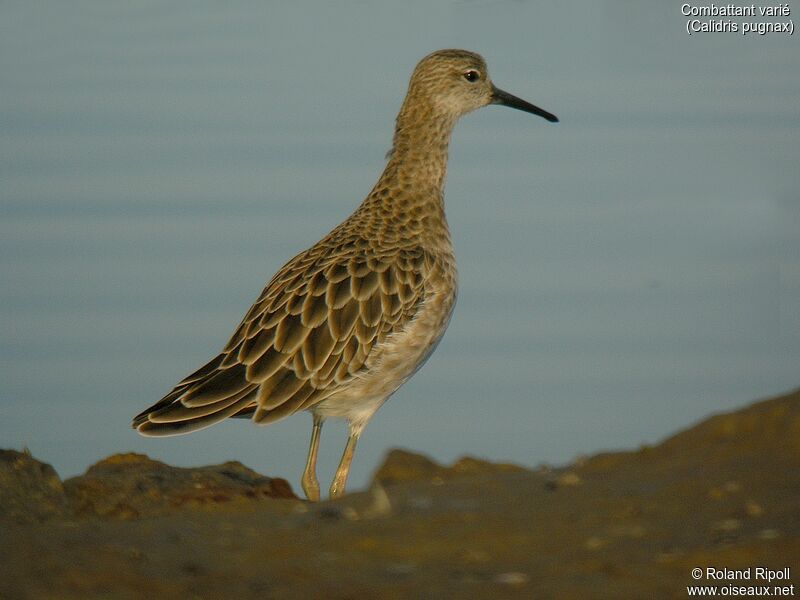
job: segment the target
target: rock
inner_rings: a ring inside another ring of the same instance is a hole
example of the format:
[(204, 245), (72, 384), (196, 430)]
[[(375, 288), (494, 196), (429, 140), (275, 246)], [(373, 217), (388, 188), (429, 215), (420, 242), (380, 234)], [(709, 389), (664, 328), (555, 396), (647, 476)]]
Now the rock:
[(711, 450), (715, 455), (726, 455), (731, 448), (739, 452), (769, 449), (800, 455), (800, 390), (787, 395), (760, 401), (737, 411), (715, 415), (688, 429), (672, 436), (660, 445), (663, 451), (691, 448)]
[[(733, 457), (762, 456), (773, 456), (777, 462), (787, 457), (800, 458), (800, 389), (785, 395), (756, 402), (739, 410), (712, 416), (689, 428), (669, 437), (658, 445), (645, 447), (636, 452), (611, 452), (601, 453), (581, 462), (578, 470), (585, 472), (607, 472), (668, 462), (672, 468), (693, 468), (706, 469), (713, 467), (730, 466)], [(710, 490), (709, 495), (715, 498), (726, 496), (740, 489), (740, 484), (734, 480), (721, 482)]]
[(77, 515), (124, 519), (164, 514), (187, 508), (211, 510), (222, 505), (238, 504), (277, 498), (292, 499), (296, 498), (288, 482), (282, 479), (265, 477), (235, 461), (213, 466), (194, 468), (173, 467), (139, 454), (129, 453), (110, 456), (90, 467), (84, 475), (65, 480), (64, 486), (67, 496)]
[(460, 458), (453, 464), (450, 470), (454, 474), (467, 474), (471, 475), (482, 474), (493, 474), (502, 473), (525, 472), (529, 470), (518, 465), (507, 463), (496, 463), (466, 455)]
[(0, 450), (0, 518), (7, 519), (22, 523), (42, 521), (55, 517), (67, 515), (69, 510), (62, 483), (52, 466), (34, 459), (28, 451), (20, 452), (12, 450)]
[(481, 475), (491, 475), (501, 473), (526, 472), (524, 468), (516, 465), (504, 463), (494, 463), (469, 456), (460, 457), (451, 467), (444, 466), (423, 455), (400, 449), (393, 449), (387, 455), (382, 465), (378, 468), (373, 476), (373, 482), (385, 485), (390, 485), (401, 482), (414, 481), (420, 481), (439, 482), (457, 477)]
[[(797, 392), (709, 419), (658, 444), (634, 450), (588, 457), (566, 467), (531, 471), (465, 457), (449, 467), (402, 449), (390, 452), (370, 489), (320, 504), (274, 500), (265, 490), (291, 492), (284, 483), (259, 475), (237, 463), (183, 470), (134, 454), (115, 455), (95, 465), (84, 476), (66, 481), (66, 519), (40, 512), (42, 496), (59, 506), (58, 479), (50, 468), (21, 453), (5, 452), (0, 490), (3, 510), (30, 519), (22, 523), (6, 520), (0, 524), (0, 598), (137, 598), (182, 599), (195, 597), (248, 599), (385, 598), (672, 598), (684, 591), (693, 568), (717, 565), (738, 568), (762, 565), (777, 569), (800, 563), (800, 452), (795, 451), (800, 396)], [(76, 519), (73, 512), (110, 517)], [(45, 523), (29, 518), (42, 513)]]
[(391, 449), (382, 463), (373, 476), (373, 481), (385, 485), (389, 485), (400, 482), (419, 480), (431, 480), (442, 477), (446, 472), (445, 468), (426, 456), (401, 449)]

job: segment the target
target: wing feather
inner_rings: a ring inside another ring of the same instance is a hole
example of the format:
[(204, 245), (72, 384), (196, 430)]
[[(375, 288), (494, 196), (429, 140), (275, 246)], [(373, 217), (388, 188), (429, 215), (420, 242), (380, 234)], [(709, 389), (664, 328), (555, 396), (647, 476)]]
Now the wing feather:
[(339, 309), (333, 309), (329, 308), (328, 319), (328, 323), (331, 334), (335, 339), (339, 340), (348, 339), (351, 333), (356, 321), (359, 317), (359, 304), (356, 302), (350, 302)]
[(330, 328), (323, 322), (319, 326), (312, 330), (303, 343), (301, 354), (306, 367), (310, 373), (317, 372), (329, 358), (336, 344), (336, 341), (330, 332)]
[(288, 314), (278, 323), (275, 335), (274, 348), (284, 354), (291, 355), (299, 348), (309, 333), (309, 329), (303, 325), (301, 316)]
[(247, 367), (246, 378), (249, 382), (257, 383), (262, 383), (266, 381), (276, 373), (291, 358), (290, 355), (282, 353), (271, 346), (267, 350), (260, 358)]
[(193, 385), (181, 398), (181, 402), (187, 406), (202, 406), (222, 400), (240, 392), (250, 384), (244, 376), (246, 366), (241, 364), (237, 364), (226, 369), (218, 370), (210, 377)]
[(236, 356), (241, 363), (249, 366), (261, 357), (273, 344), (275, 340), (275, 328), (261, 328), (252, 336), (245, 339), (238, 348), (238, 352), (231, 352), (232, 355)]
[(349, 383), (368, 363), (370, 355), (387, 337), (400, 330), (412, 319), (424, 294), (426, 260), (431, 257), (418, 248), (400, 249), (379, 256), (367, 240), (355, 238), (341, 244), (319, 244), (290, 261), (272, 279), (237, 328), (222, 353), (185, 379), (160, 401), (136, 417), (133, 425), (146, 435), (170, 435), (198, 429), (230, 416), (250, 416), (257, 423), (269, 423), (316, 404)]
[(328, 317), (328, 308), (325, 297), (308, 293), (305, 298), (301, 316), (302, 324), (306, 327), (311, 328), (315, 328), (326, 321)]

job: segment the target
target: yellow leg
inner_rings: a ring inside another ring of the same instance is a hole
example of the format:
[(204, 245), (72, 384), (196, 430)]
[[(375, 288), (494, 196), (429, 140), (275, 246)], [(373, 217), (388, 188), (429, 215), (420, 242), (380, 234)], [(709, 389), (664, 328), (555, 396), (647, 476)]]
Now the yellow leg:
[(320, 488), (316, 473), (317, 456), (322, 425), (325, 419), (314, 415), (311, 439), (305, 469), (301, 480), (301, 484), (307, 499), (313, 502), (319, 501), (320, 497)]
[(351, 430), (339, 465), (330, 488), (330, 499), (334, 499), (340, 497), (344, 494), (347, 479), (350, 467), (360, 433)]

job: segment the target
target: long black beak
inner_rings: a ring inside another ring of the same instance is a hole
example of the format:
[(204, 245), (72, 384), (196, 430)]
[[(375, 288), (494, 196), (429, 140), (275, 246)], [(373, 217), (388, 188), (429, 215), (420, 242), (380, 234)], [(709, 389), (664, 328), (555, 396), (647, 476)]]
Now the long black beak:
[(546, 111), (511, 94), (492, 86), (492, 104), (497, 104), (506, 106), (534, 114), (542, 117), (550, 122), (558, 122), (559, 120), (555, 115)]

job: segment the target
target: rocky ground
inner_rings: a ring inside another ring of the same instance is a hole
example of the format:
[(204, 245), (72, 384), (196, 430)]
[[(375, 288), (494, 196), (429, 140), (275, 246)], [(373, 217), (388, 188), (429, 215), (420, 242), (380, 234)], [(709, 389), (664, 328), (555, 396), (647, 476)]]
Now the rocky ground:
[[(0, 598), (295, 598), (299, 599), (430, 598), (687, 598), (687, 585), (771, 586), (800, 597), (800, 391), (708, 419), (656, 446), (625, 452), (600, 454), (561, 468), (530, 470), (465, 458), (448, 467), (402, 450), (391, 451), (366, 492), (350, 494), (335, 502), (310, 504), (296, 498), (285, 480), (264, 477), (236, 462), (195, 469), (178, 469), (136, 454), (116, 454), (92, 466), (85, 475), (62, 482), (53, 469), (24, 452), (0, 451)], [(706, 568), (750, 569), (748, 580), (708, 581)], [(769, 582), (755, 577), (760, 566), (790, 577)], [(692, 579), (693, 568), (703, 569), (702, 579)]]

